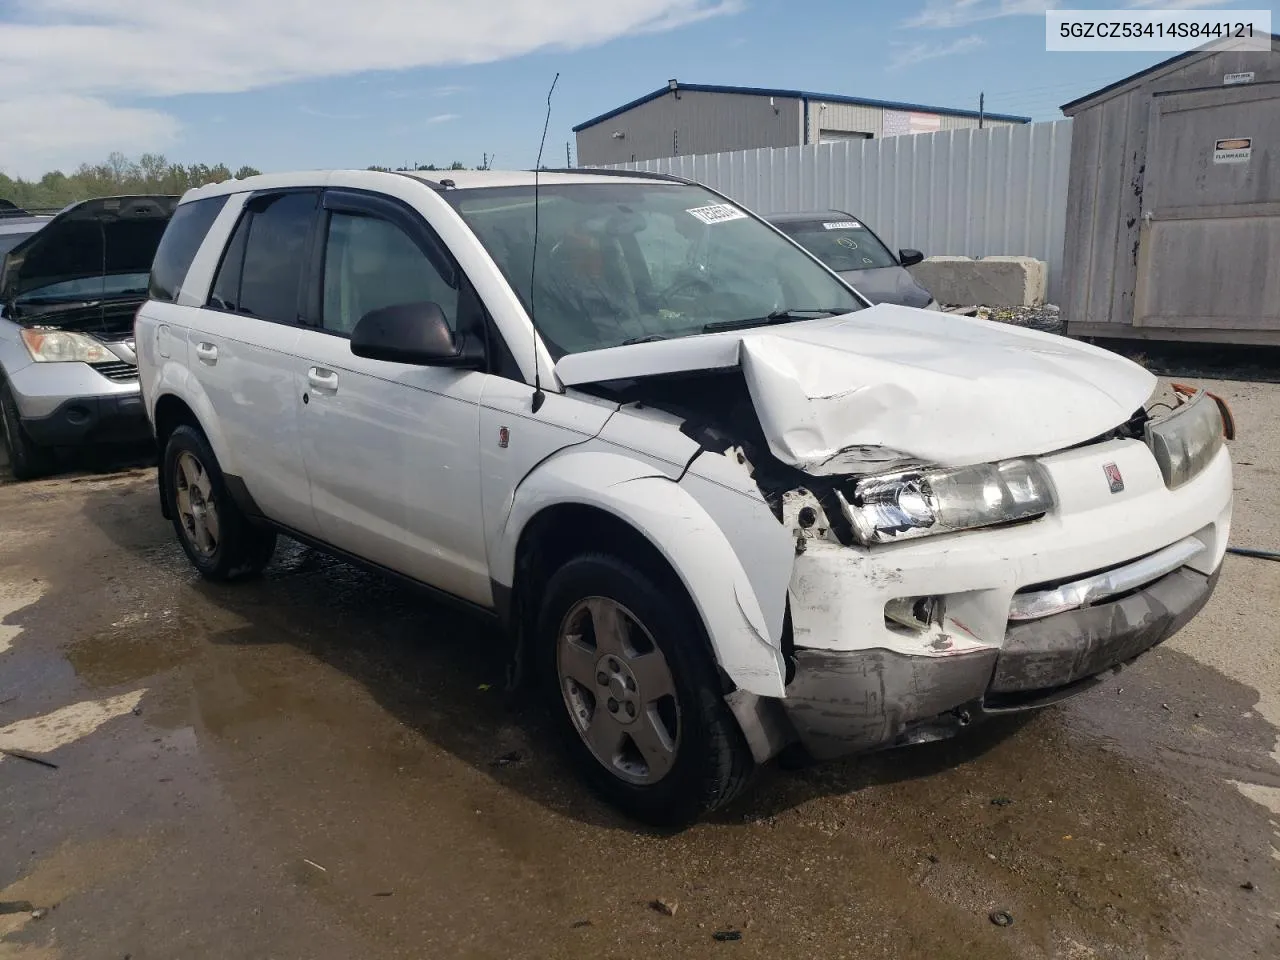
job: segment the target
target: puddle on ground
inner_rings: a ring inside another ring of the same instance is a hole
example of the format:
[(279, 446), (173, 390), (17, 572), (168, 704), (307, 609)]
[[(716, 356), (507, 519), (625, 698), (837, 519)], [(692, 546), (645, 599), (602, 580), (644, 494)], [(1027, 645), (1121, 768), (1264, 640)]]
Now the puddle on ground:
[[(145, 910), (152, 949), (180, 929), (190, 950), (221, 935), (222, 955), (253, 955), (266, 941), (283, 944), (273, 955), (319, 957), (404, 952), (470, 957), (703, 955), (724, 948), (742, 956), (1107, 958), (1277, 955), (1275, 815), (1262, 806), (1280, 785), (1274, 730), (1252, 710), (1258, 695), (1175, 650), (1162, 650), (1068, 705), (953, 740), (790, 773), (768, 768), (741, 802), (682, 834), (666, 835), (638, 829), (586, 794), (551, 742), (547, 717), (530, 698), (503, 695), (493, 629), (390, 583), (289, 544), (260, 581), (229, 587), (193, 578), (146, 497), (119, 497), (119, 484), (77, 490), (88, 527), (80, 544), (47, 543), (25, 557), (47, 590), (4, 619), (24, 629), (12, 651), (70, 664), (77, 689), (110, 693), (108, 713), (125, 705), (119, 687), (148, 688), (141, 716), (111, 742), (91, 731), (61, 747), (80, 761), (60, 767), (50, 797), (0, 781), (0, 802), (41, 822), (33, 837), (152, 830), (157, 854), (109, 899), (100, 887), (66, 897), (68, 951), (95, 927), (122, 956), (143, 928), (103, 921), (105, 910)], [(648, 905), (657, 896), (679, 904), (674, 917)], [(996, 909), (1010, 912), (1014, 925), (999, 928), (987, 918)], [(231, 904), (246, 917), (242, 931), (225, 922)], [(742, 941), (717, 945), (711, 934), (733, 929)], [(86, 802), (96, 788), (110, 802)]]

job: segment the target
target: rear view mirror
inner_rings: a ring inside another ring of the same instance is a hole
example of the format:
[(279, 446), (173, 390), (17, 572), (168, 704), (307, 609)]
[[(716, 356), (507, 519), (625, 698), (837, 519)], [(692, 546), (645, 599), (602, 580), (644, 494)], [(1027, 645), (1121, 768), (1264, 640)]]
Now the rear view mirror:
[(925, 259), (924, 254), (919, 250), (908, 248), (899, 249), (899, 259), (901, 266), (906, 267), (920, 263)]
[(370, 311), (359, 320), (351, 334), (351, 350), (353, 354), (364, 358), (427, 366), (452, 366), (478, 368), (484, 364), (483, 348), (471, 338), (464, 336), (456, 340), (439, 305), (433, 302), (414, 302), (394, 305)]

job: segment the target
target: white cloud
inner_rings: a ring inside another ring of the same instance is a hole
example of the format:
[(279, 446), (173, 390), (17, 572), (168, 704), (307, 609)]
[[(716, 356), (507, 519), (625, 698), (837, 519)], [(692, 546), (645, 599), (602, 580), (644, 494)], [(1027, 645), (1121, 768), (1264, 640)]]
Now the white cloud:
[(944, 44), (940, 43), (919, 42), (908, 44), (895, 42), (892, 46), (893, 50), (889, 64), (889, 69), (893, 70), (916, 64), (923, 61), (969, 52), (984, 45), (985, 41), (978, 35), (969, 35)]
[[(667, 30), (740, 10), (743, 0), (499, 0), (463, 5), (451, 0), (224, 0), (212, 5), (203, 0), (7, 0), (0, 15), (0, 95), (6, 160), (25, 173), (39, 172), (51, 158), (94, 158), (107, 144), (131, 153), (163, 146), (176, 134), (177, 122), (160, 111), (122, 106), (134, 97), (161, 98), (192, 93), (237, 93), (283, 83), (364, 72), (483, 63), (522, 55), (537, 50), (569, 50), (600, 44), (627, 34)], [(77, 104), (75, 113), (53, 116), (50, 106)]]
[(427, 119), (427, 123), (433, 124), (451, 121), (460, 118), (460, 114), (450, 113), (445, 113), (432, 116)]
[(1026, 15), (1043, 15), (1046, 11), (1064, 5), (1058, 0), (926, 0), (924, 7), (916, 14), (903, 22), (902, 26), (940, 29), (955, 28), (975, 23), (1004, 17)]
[(13, 176), (37, 176), (49, 169), (75, 167), (83, 160), (96, 161), (112, 151), (119, 150), (134, 155), (142, 152), (163, 150), (176, 139), (180, 126), (175, 118), (157, 110), (115, 106), (99, 98), (76, 95), (35, 93), (18, 100), (0, 96), (0, 129), (3, 133), (5, 172)]

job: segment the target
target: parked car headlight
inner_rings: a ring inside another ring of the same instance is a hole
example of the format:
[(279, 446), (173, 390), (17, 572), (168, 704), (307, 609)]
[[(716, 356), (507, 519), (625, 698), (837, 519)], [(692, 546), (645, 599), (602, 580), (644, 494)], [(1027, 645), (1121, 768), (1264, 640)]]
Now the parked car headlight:
[(1218, 452), (1223, 442), (1223, 416), (1217, 404), (1205, 391), (1200, 391), (1188, 402), (1180, 406), (1164, 417), (1149, 421), (1145, 428), (1145, 439), (1160, 467), (1166, 486), (1170, 489), (1175, 489), (1198, 475)]
[(114, 361), (118, 359), (100, 343), (89, 336), (68, 331), (35, 329), (22, 329), (21, 334), (22, 339), (33, 359), (38, 362), (74, 362), (97, 363)]
[(855, 484), (851, 501), (840, 494), (842, 507), (857, 540), (868, 545), (1034, 519), (1049, 512), (1055, 504), (1052, 486), (1043, 468), (1031, 459), (1016, 459), (993, 464), (913, 470), (864, 478)]

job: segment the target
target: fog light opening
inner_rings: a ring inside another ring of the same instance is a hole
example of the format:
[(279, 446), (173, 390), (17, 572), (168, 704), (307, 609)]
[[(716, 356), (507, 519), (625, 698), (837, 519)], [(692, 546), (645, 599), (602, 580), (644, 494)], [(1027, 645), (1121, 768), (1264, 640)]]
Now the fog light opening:
[(886, 603), (884, 613), (886, 625), (892, 628), (896, 625), (917, 632), (928, 631), (933, 624), (942, 622), (942, 598), (938, 596), (918, 596), (893, 599)]

